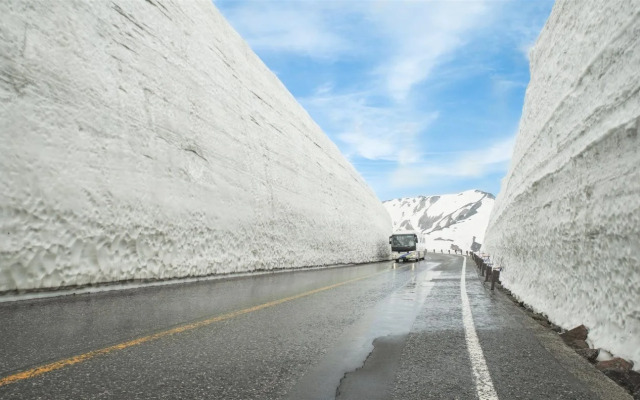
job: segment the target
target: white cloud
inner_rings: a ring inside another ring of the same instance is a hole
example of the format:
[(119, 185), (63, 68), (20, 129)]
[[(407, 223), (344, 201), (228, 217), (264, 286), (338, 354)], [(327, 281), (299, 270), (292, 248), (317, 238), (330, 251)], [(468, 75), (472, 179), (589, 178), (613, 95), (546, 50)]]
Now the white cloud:
[(524, 56), (527, 60), (528, 61), (530, 61), (530, 56), (531, 52), (535, 45), (536, 41), (531, 41), (527, 42), (523, 41), (518, 48), (518, 49)]
[(393, 2), (376, 3), (377, 7), (372, 7), (370, 18), (387, 33), (391, 52), (387, 54), (386, 61), (378, 67), (378, 73), (384, 76), (390, 96), (398, 102), (404, 101), (414, 86), (429, 78), (434, 68), (443, 62), (467, 42), (465, 38), (470, 31), (485, 24), (490, 10), (489, 3), (485, 0), (477, 0), (471, 2), (439, 1), (403, 3), (403, 7), (399, 7)]
[(351, 158), (360, 157), (371, 160), (381, 160), (394, 161), (401, 164), (417, 162), (423, 157), (421, 137), (431, 123), (437, 119), (438, 113), (434, 111), (430, 112), (415, 112), (410, 107), (388, 106), (375, 106), (370, 104), (371, 92), (355, 92), (341, 95), (332, 93), (328, 85), (323, 85), (313, 97), (302, 99), (302, 103), (311, 113), (324, 119), (325, 125), (331, 127), (334, 136), (338, 138), (346, 155)]
[(554, 0), (539, 0), (537, 1), (522, 2), (519, 4), (520, 12), (510, 13), (509, 23), (507, 28), (513, 41), (512, 46), (519, 51), (526, 60), (529, 62), (531, 51), (535, 46), (541, 29), (548, 17), (547, 9), (554, 3)]
[[(334, 59), (338, 57), (356, 57), (360, 55), (374, 59), (371, 69), (381, 75), (389, 95), (398, 101), (404, 100), (414, 86), (428, 78), (433, 69), (465, 43), (465, 35), (473, 29), (485, 23), (490, 10), (489, 4), (500, 4), (486, 0), (462, 1), (314, 1), (272, 1), (226, 2), (225, 13), (237, 29), (256, 51), (293, 54), (318, 59)], [(225, 2), (217, 1), (218, 6)]]
[(499, 98), (504, 97), (514, 90), (520, 88), (526, 87), (526, 83), (521, 80), (509, 78), (504, 76), (496, 75), (491, 78), (491, 88), (494, 95)]
[(510, 136), (490, 144), (484, 148), (458, 152), (453, 156), (441, 157), (433, 158), (433, 161), (429, 161), (400, 166), (390, 175), (389, 184), (395, 187), (403, 187), (403, 188), (420, 186), (434, 177), (441, 179), (456, 179), (477, 178), (493, 172), (506, 171), (512, 155), (516, 135)]
[[(461, 180), (486, 176), (490, 172), (506, 171), (513, 146), (513, 137), (493, 143), (480, 150), (484, 157), (465, 151), (442, 156), (440, 143), (431, 142), (429, 129), (440, 115), (450, 115), (452, 96), (442, 96), (450, 108), (438, 111), (438, 98), (449, 83), (472, 77), (493, 75), (490, 85), (496, 107), (501, 106), (499, 99), (508, 101), (515, 88), (526, 83), (527, 79), (486, 61), (494, 55), (515, 54), (533, 44), (546, 15), (550, 0), (523, 2), (516, 0), (409, 0), (351, 1), (347, 0), (253, 1), (217, 0), (234, 26), (260, 55), (280, 56), (277, 68), (284, 71), (295, 65), (312, 65), (318, 76), (297, 70), (291, 75), (298, 79), (297, 89), (308, 94), (309, 87), (316, 86), (315, 94), (296, 97), (352, 162), (367, 164), (371, 173), (367, 179), (379, 182), (390, 177), (392, 186), (417, 187), (428, 181), (443, 179)], [(451, 132), (452, 136), (469, 134), (469, 129), (461, 129), (461, 133)], [(383, 166), (374, 171), (370, 159)], [(395, 173), (380, 173), (396, 167)], [(459, 123), (475, 124), (468, 118)], [(467, 107), (462, 98), (459, 107)], [(456, 125), (448, 120), (444, 125)], [(301, 56), (305, 61), (297, 64)]]
[(349, 37), (341, 32), (329, 11), (318, 2), (280, 2), (257, 1), (232, 3), (226, 11), (226, 15), (255, 51), (259, 52), (264, 51), (278, 53), (287, 53), (305, 56), (312, 58), (334, 58), (340, 55), (347, 54), (353, 50), (353, 46)]

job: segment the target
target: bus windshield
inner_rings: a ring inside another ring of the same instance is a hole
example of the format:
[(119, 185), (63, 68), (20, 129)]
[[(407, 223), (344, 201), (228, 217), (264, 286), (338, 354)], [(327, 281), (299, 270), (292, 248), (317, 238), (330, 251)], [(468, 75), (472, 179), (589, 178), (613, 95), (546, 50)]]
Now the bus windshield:
[(411, 247), (415, 248), (416, 245), (415, 236), (414, 234), (404, 234), (400, 235), (392, 235), (392, 247)]

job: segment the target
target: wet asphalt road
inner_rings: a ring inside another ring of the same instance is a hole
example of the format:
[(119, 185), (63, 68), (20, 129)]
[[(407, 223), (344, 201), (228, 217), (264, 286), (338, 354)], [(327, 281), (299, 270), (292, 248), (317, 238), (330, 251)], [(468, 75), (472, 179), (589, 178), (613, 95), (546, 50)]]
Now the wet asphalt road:
[[(382, 263), (142, 288), (56, 298), (0, 303), (0, 380), (29, 370), (89, 353), (84, 360), (31, 377), (23, 376), (0, 387), (0, 399), (350, 399), (480, 399), (465, 336), (461, 297), (462, 256), (428, 254), (428, 260), (413, 264)], [(615, 399), (631, 398), (562, 343), (555, 334), (539, 326), (499, 292), (490, 292), (483, 286), (471, 261), (466, 262), (466, 288), (477, 336), (498, 399)], [(130, 345), (96, 354), (90, 352), (123, 343)], [(176, 328), (182, 332), (165, 333)]]

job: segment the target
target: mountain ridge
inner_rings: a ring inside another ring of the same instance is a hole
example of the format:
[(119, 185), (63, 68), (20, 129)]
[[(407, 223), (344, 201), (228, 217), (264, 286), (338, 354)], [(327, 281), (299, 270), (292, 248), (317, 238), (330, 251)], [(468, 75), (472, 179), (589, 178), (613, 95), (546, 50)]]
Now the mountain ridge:
[(391, 216), (394, 231), (417, 231), (424, 235), (428, 251), (457, 249), (465, 251), (476, 251), (480, 249), (484, 240), (484, 233), (496, 198), (493, 194), (479, 190), (472, 189), (460, 193), (450, 194), (407, 197), (383, 201), (384, 206)]

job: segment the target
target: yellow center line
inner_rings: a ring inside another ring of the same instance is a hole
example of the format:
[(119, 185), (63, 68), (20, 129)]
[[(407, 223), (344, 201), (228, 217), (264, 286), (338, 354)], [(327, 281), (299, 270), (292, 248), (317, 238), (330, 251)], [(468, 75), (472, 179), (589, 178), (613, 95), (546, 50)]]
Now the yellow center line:
[(316, 289), (292, 296), (276, 300), (259, 305), (235, 311), (192, 323), (183, 325), (164, 331), (135, 339), (114, 345), (43, 365), (11, 375), (5, 377), (0, 379), (0, 387), (9, 384), (19, 381), (35, 377), (46, 373), (89, 360), (95, 357), (108, 354), (115, 351), (124, 349), (162, 338), (163, 337), (191, 330), (260, 310), (305, 297), (377, 275), (389, 271), (388, 270), (383, 271)]

